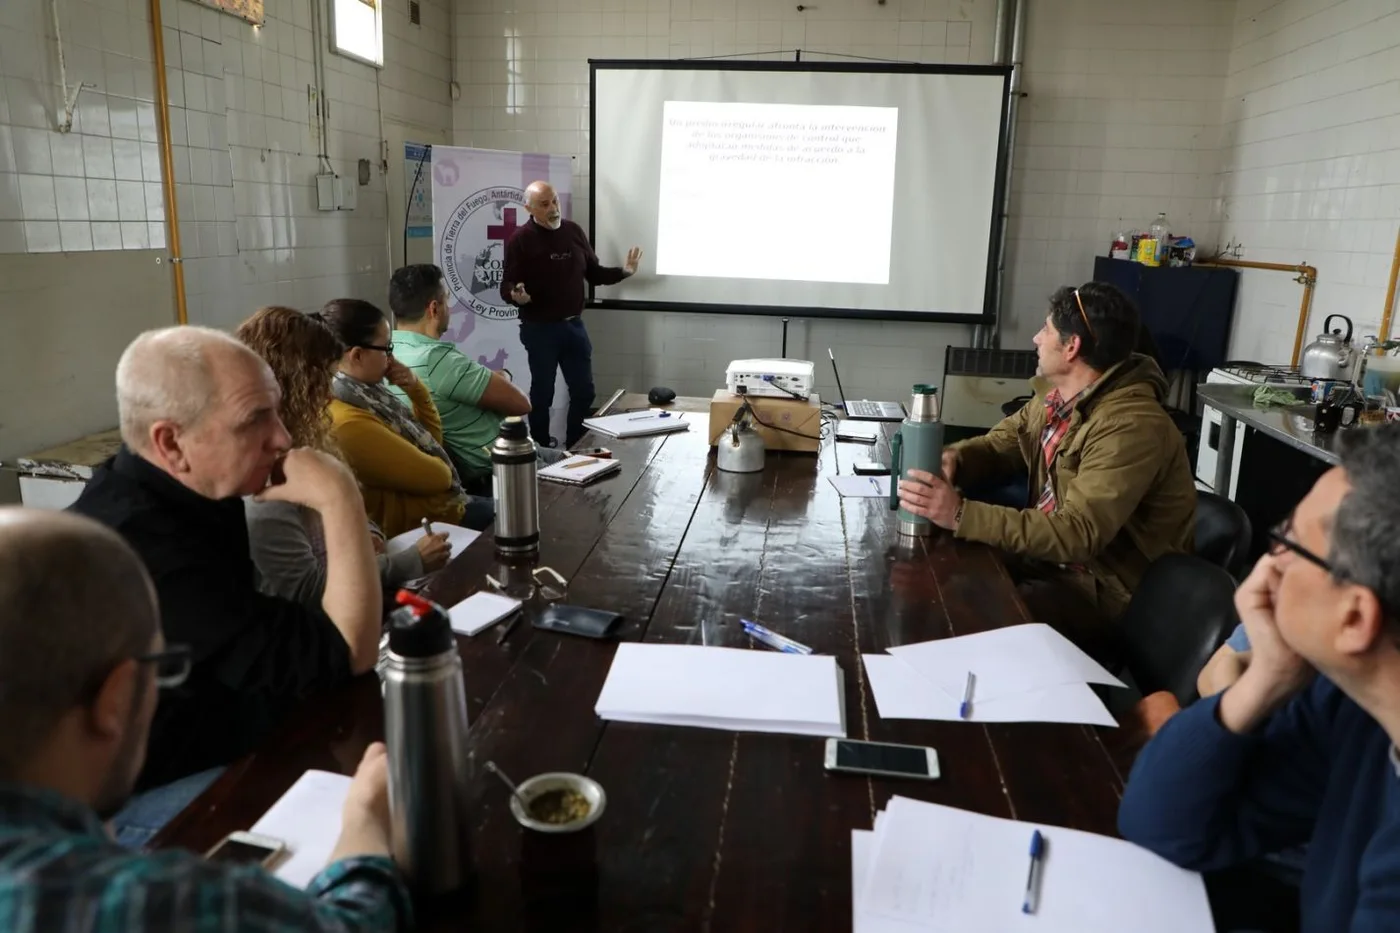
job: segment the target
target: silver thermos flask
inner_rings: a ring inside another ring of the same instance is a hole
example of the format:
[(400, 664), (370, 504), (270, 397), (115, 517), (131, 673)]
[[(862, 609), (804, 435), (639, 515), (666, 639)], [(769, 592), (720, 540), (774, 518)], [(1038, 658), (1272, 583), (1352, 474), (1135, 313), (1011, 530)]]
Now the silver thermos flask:
[(425, 894), (439, 894), (459, 888), (469, 879), (469, 854), (467, 717), (462, 665), (448, 616), (438, 605), (401, 590), (397, 599), (402, 606), (388, 616), (387, 648), (381, 668), (383, 687), (393, 856), (414, 889)]
[(490, 450), (493, 469), (495, 508), (494, 538), (496, 550), (504, 554), (521, 554), (537, 552), (539, 544), (539, 516), (536, 450), (523, 417), (509, 417), (502, 422), (499, 433)]

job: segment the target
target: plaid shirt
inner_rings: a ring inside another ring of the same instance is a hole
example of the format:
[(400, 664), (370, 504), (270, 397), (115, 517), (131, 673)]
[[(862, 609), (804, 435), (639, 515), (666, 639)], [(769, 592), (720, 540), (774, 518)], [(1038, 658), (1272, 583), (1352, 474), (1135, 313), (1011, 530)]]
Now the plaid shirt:
[(140, 930), (167, 933), (291, 933), (295, 931), (404, 931), (412, 926), (410, 898), (392, 861), (383, 857), (357, 857), (336, 862), (315, 877), (304, 892), (285, 884), (256, 866), (218, 866), (178, 849), (143, 855), (116, 846), (93, 811), (53, 792), (15, 785), (0, 785), (0, 929), (8, 933), (135, 933)]
[(1046, 416), (1046, 424), (1041, 434), (1040, 443), (1047, 471), (1045, 482), (1036, 506), (1039, 510), (1048, 514), (1053, 513), (1056, 507), (1056, 499), (1052, 481), (1052, 475), (1048, 471), (1059, 445), (1068, 429), (1074, 402), (1078, 398), (1078, 394), (1067, 400), (1062, 399), (1058, 389), (1052, 389), (1047, 395), (1045, 400)]

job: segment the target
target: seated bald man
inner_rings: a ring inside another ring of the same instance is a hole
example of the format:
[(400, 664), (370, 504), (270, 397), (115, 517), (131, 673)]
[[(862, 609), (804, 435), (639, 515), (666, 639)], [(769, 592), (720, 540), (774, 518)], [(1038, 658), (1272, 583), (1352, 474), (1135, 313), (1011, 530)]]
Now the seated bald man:
[(255, 865), (217, 865), (180, 850), (142, 856), (119, 849), (100, 822), (122, 806), (141, 767), (159, 689), (175, 686), (189, 671), (188, 647), (164, 642), (154, 591), (140, 560), (118, 535), (89, 519), (51, 511), (0, 509), (0, 722), (0, 903), (5, 933), (111, 933), (142, 930), (271, 933), (290, 931), (390, 931), (411, 925), (409, 895), (390, 857), (386, 759), (382, 744), (371, 745), (357, 771), (342, 811), (341, 833), (328, 865), (302, 892), (279, 881)]
[(602, 266), (581, 226), (563, 218), (557, 192), (545, 181), (533, 181), (526, 189), (526, 207), (531, 219), (517, 230), (506, 245), (501, 293), (505, 300), (519, 307), (521, 343), (527, 351), (530, 373), (530, 431), (537, 445), (555, 447), (548, 431), (557, 371), (563, 373), (569, 394), (565, 447), (572, 447), (585, 433), (583, 421), (592, 409), (595, 392), (591, 364), (592, 346), (581, 318), (586, 298), (586, 284), (602, 286), (615, 284), (636, 273), (641, 255), (640, 248), (632, 247), (622, 268)]
[[(289, 450), (289, 436), (278, 416), (279, 387), (267, 364), (240, 342), (222, 332), (182, 326), (142, 334), (124, 351), (115, 374), (123, 449), (98, 468), (72, 509), (117, 530), (133, 547), (154, 579), (166, 639), (190, 646), (192, 669), (185, 686), (162, 695), (151, 732), (150, 751), (137, 788), (148, 789), (228, 762), (252, 749), (298, 699), (371, 669), (377, 660), (383, 598), (362, 499), (352, 474), (336, 459), (308, 449)], [(325, 528), (327, 579), (319, 610), (258, 592), (242, 497), (255, 494), (267, 500), (297, 503), (319, 513)], [(138, 832), (155, 830), (201, 788), (182, 787), (173, 801), (160, 801), (149, 814), (120, 820)]]

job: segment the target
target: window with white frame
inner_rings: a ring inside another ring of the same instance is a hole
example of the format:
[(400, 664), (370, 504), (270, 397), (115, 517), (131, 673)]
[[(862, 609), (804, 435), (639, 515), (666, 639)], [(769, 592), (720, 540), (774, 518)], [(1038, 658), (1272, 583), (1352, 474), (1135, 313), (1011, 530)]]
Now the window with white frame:
[(383, 66), (383, 38), (381, 0), (331, 0), (332, 14), (332, 44), (337, 53), (377, 66)]

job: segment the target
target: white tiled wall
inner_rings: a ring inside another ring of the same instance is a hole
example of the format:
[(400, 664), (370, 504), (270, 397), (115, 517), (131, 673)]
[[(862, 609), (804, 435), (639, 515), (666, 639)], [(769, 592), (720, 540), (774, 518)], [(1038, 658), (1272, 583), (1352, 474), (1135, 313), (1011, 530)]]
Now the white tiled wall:
[[(1321, 330), (1324, 315), (1340, 312), (1354, 319), (1358, 336), (1375, 332), (1381, 316), (1400, 214), (1400, 3), (1395, 0), (1238, 0), (1223, 119), (1225, 150), (1221, 189), (1226, 204), (1220, 239), (1243, 243), (1245, 259), (1286, 263), (1308, 262), (1318, 268), (1318, 282), (1306, 344)], [(1292, 351), (1301, 290), (1289, 274), (1250, 270), (1243, 274), (1232, 351), (1240, 358), (1287, 362)]]
[[(328, 52), (326, 60), (330, 129), (323, 151), (313, 111), (317, 83), (313, 63), (312, 0), (269, 1), (266, 25), (256, 27), (187, 0), (162, 0), (174, 167), (191, 321), (229, 328), (267, 302), (312, 308), (333, 297), (349, 295), (383, 301), (393, 223), (387, 217), (381, 141), (383, 122), (393, 121), (444, 130), (450, 125), (448, 0), (421, 0), (422, 25), (409, 25), (408, 0), (390, 0), (385, 7), (386, 67), (380, 70)], [(54, 110), (59, 100), (56, 51), (47, 0), (2, 0), (0, 12), (0, 252), (161, 248), (165, 238), (147, 0), (58, 0), (70, 82), (87, 81), (72, 134), (57, 133)], [(335, 173), (354, 178), (359, 158), (371, 162), (370, 184), (359, 188), (355, 211), (318, 212), (314, 182), (320, 151), (326, 152)], [(81, 275), (80, 258), (73, 257), (74, 275)]]
[(69, 86), (84, 82), (93, 85), (81, 92), (71, 133), (56, 132), (64, 112), (50, 6), (43, 0), (5, 0), (0, 3), (0, 252), (86, 252), (94, 250), (160, 248), (165, 237), (147, 11), (143, 2), (62, 0), (60, 8)]
[[(1218, 155), (1219, 108), (1228, 56), (1233, 0), (1186, 0), (1156, 7), (1108, 0), (1030, 0), (1025, 91), (1013, 192), (1004, 346), (1026, 346), (1042, 320), (1045, 300), (1056, 286), (1089, 278), (1094, 253), (1105, 251), (1119, 225), (1144, 226), (1162, 209), (1178, 227), (1212, 237), (1212, 198)], [(460, 2), (456, 22), (456, 73), (465, 93), (453, 112), (457, 144), (578, 155), (574, 216), (587, 217), (587, 58), (747, 55), (802, 49), (804, 59), (848, 55), (931, 62), (988, 62), (992, 51), (996, 0), (822, 0), (801, 13), (790, 0), (585, 0), (565, 5), (556, 0), (520, 0), (510, 5)], [(599, 389), (665, 383), (687, 394), (708, 394), (721, 379), (728, 360), (780, 352), (779, 319), (594, 310), (588, 313)], [(970, 343), (971, 329), (962, 326), (795, 319), (790, 328), (789, 355), (824, 361), (826, 346), (837, 347), (852, 396), (903, 397), (912, 382), (940, 379), (945, 345)], [(818, 365), (820, 391), (834, 393), (828, 365)]]

